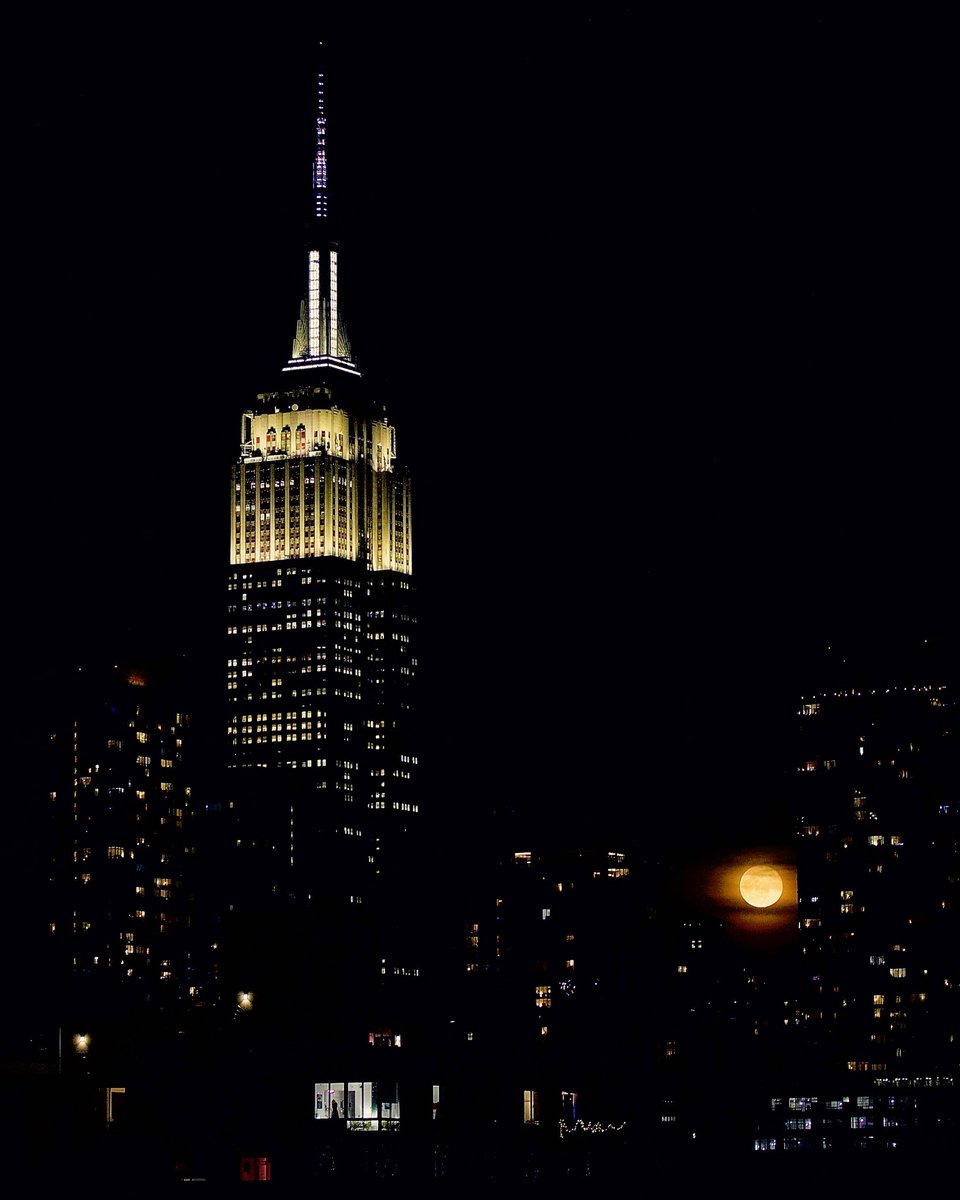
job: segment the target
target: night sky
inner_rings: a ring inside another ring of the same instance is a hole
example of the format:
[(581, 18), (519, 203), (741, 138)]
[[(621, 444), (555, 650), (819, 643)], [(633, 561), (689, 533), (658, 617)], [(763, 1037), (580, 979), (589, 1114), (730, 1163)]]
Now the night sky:
[(424, 761), (442, 807), (466, 828), (533, 812), (559, 841), (653, 834), (665, 827), (702, 845), (785, 837), (786, 737), (814, 646), (859, 632), (882, 634), (955, 628), (955, 189), (945, 33), (919, 16), (840, 16), (818, 5), (771, 13), (649, 16), (645, 6), (612, 6), (590, 17), (541, 6), (520, 16), (495, 3), (470, 14), (373, 16), (365, 25), (275, 18), (176, 20), (164, 9), (118, 52), (117, 29), (99, 14), (27, 31), (8, 52), (7, 376), (9, 641), (29, 723), (40, 723), (50, 667), (100, 654), (204, 656), (224, 624), (228, 478), (243, 411), (286, 361), (300, 299), (302, 221), (309, 199), (313, 44), (326, 39), (332, 211), (340, 238), (342, 302), (356, 357), (398, 428), (399, 453), (415, 474), (415, 564), (423, 615)]

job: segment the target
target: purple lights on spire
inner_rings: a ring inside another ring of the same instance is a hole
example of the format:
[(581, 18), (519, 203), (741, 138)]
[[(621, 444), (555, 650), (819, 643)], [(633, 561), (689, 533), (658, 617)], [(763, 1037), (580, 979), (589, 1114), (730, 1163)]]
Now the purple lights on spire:
[(338, 297), (338, 252), (336, 244), (329, 240), (329, 231), (321, 225), (329, 216), (324, 72), (322, 60), (317, 67), (316, 138), (313, 169), (314, 221), (309, 231), (310, 243), (307, 253), (306, 295), (302, 301), (290, 358), (284, 371), (311, 369), (321, 367), (359, 375), (359, 371), (353, 363), (349, 341), (340, 313)]
[(324, 78), (322, 70), (318, 74), (318, 103), (316, 123), (316, 148), (313, 172), (313, 184), (315, 199), (315, 215), (319, 218), (327, 218), (328, 211), (326, 144), (326, 121), (324, 109)]

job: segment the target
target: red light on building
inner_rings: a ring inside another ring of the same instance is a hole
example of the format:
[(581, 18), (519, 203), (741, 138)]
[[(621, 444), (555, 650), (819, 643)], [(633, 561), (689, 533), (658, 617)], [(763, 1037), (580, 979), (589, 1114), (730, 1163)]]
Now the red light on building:
[(240, 1180), (245, 1182), (250, 1181), (269, 1181), (271, 1177), (271, 1163), (269, 1157), (263, 1156), (243, 1156), (240, 1161)]

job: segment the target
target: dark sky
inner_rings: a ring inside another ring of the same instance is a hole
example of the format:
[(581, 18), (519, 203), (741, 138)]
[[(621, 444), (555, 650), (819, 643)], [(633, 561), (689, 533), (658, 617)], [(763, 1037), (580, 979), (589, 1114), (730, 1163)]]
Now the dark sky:
[(648, 16), (646, 6), (612, 6), (590, 17), (543, 6), (519, 16), (496, 4), (474, 11), (307, 24), (284, 11), (237, 26), (234, 13), (181, 23), (164, 10), (129, 38), (97, 14), (23, 32), (9, 63), (7, 432), (15, 500), (6, 535), (15, 678), (43, 679), (50, 664), (100, 653), (187, 653), (210, 645), (223, 620), (228, 478), (242, 411), (287, 357), (299, 300), (301, 219), (309, 188), (313, 43), (327, 40), (331, 188), (341, 239), (343, 305), (358, 360), (389, 409), (417, 489), (415, 564), (423, 603), (425, 748), (455, 812), (535, 805), (571, 838), (586, 831), (654, 828), (664, 811), (690, 813), (692, 838), (767, 837), (782, 833), (783, 737), (800, 694), (810, 645), (867, 629), (881, 634), (955, 625), (955, 194), (945, 32), (918, 15), (840, 15), (812, 5), (772, 13)]

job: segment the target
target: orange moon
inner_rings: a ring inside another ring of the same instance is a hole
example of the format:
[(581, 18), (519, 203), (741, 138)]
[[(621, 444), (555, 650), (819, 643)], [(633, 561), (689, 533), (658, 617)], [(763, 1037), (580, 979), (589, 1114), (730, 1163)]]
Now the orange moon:
[(742, 874), (739, 883), (739, 889), (742, 897), (749, 905), (759, 908), (767, 908), (776, 903), (783, 894), (783, 881), (778, 871), (771, 866), (752, 866)]

